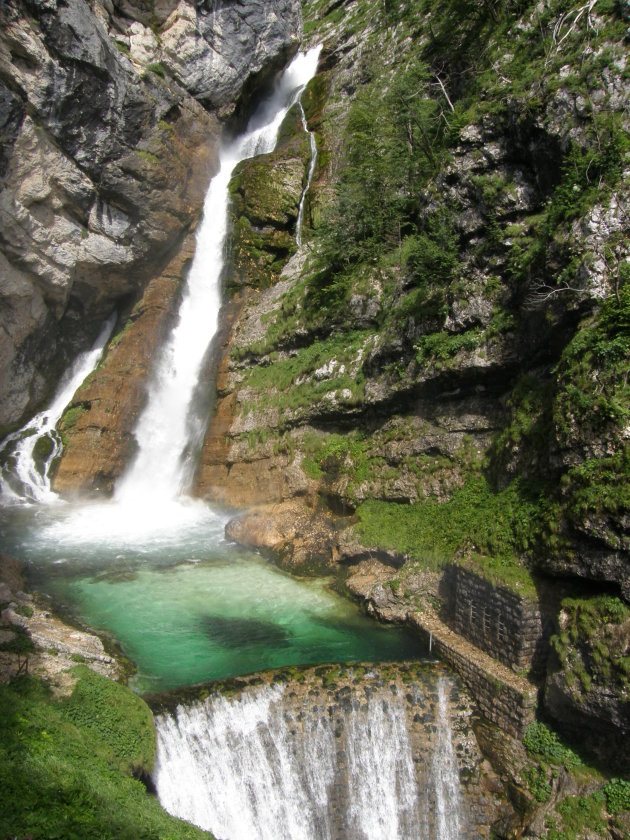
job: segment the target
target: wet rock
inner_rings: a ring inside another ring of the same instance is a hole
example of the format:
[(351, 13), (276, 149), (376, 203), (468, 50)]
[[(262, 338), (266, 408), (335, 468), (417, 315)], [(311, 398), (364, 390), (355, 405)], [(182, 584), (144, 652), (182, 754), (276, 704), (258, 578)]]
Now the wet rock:
[[(213, 4), (212, 14), (200, 14), (192, 2), (86, 2), (82, 0), (25, 4), (10, 0), (0, 8), (0, 86), (2, 153), (0, 160), (0, 258), (3, 277), (0, 346), (5, 363), (0, 379), (0, 432), (16, 425), (40, 406), (71, 359), (93, 341), (103, 320), (122, 299), (139, 296), (149, 279), (157, 275), (199, 216), (208, 182), (215, 168), (219, 121), (198, 103), (229, 112), (238, 101), (282, 65), (297, 47), (301, 23), (300, 6), (295, 0), (247, 4), (247, 8), (228, 3)], [(150, 26), (163, 28), (157, 38)]]

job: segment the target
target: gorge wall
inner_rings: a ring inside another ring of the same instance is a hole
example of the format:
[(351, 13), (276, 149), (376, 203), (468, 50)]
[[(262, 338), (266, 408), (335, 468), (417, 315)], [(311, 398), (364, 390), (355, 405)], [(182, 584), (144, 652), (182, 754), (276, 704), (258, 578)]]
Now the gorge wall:
[[(164, 272), (160, 297), (165, 301), (168, 289), (176, 290), (187, 255), (186, 239), (197, 221), (210, 177), (215, 170), (221, 122), (238, 116), (256, 85), (263, 85), (298, 47), (301, 22), (299, 2), (284, 0), (273, 4), (217, 2), (209, 4), (172, 0), (161, 2), (59, 0), (6, 3), (1, 4), (0, 65), (2, 129), (0, 236), (3, 283), (1, 349), (4, 362), (0, 387), (0, 431), (14, 428), (44, 402), (67, 363), (94, 338), (103, 320), (115, 307), (128, 314), (150, 281)], [(174, 265), (168, 262), (184, 242), (184, 256)]]
[[(483, 626), (463, 619), (471, 603), (513, 614), (517, 637), (526, 623), (529, 649), (508, 663), (536, 680), (546, 712), (569, 729), (592, 732), (608, 759), (630, 732), (629, 392), (630, 324), (627, 8), (616, 2), (495, 4), (318, 0), (303, 3), (305, 44), (324, 42), (319, 72), (301, 99), (319, 154), (306, 206), (303, 247), (295, 246), (295, 227), (311, 149), (296, 107), (285, 120), (276, 152), (240, 166), (232, 183), (232, 228), (223, 333), (207, 365), (207, 384), (217, 382), (217, 396), (199, 462), (194, 492), (211, 501), (253, 511), (230, 524), (231, 537), (274, 552), (295, 568), (339, 564), (354, 576), (378, 560), (352, 590), (384, 618), (407, 621), (412, 613), (431, 615), (496, 656), (506, 652), (500, 638), (485, 646)], [(154, 350), (171, 321), (223, 120), (238, 125), (254, 90), (296, 49), (301, 32), (299, 3), (85, 2), (4, 3), (0, 75), (5, 88), (0, 229), (4, 265), (2, 354), (8, 361), (1, 425), (13, 427), (40, 403), (67, 358), (88, 340), (114, 305), (122, 306), (119, 327), (100, 368), (77, 393), (59, 428), (66, 444), (55, 483), (60, 492), (109, 492), (134, 450), (133, 426), (142, 405)], [(454, 611), (444, 569), (455, 561), (470, 573)]]
[[(324, 42), (319, 74), (302, 97), (309, 128), (317, 138), (318, 160), (306, 214), (311, 227), (306, 244), (293, 255), (239, 232), (292, 228), (297, 211), (293, 186), (279, 195), (282, 151), (267, 161), (269, 189), (261, 178), (262, 160), (235, 185), (233, 264), (228, 293), (239, 283), (231, 305), (238, 310), (218, 371), (218, 402), (197, 473), (197, 493), (225, 505), (256, 508), (231, 524), (227, 532), (239, 541), (274, 551), (293, 567), (360, 563), (372, 554), (390, 565), (389, 586), (401, 595), (389, 614), (403, 621), (417, 600), (437, 599), (440, 614), (454, 630), (483, 647), (484, 628), (470, 614), (487, 606), (486, 622), (516, 594), (514, 618), (527, 654), (510, 664), (546, 684), (544, 707), (559, 723), (602, 734), (610, 749), (630, 732), (627, 659), (630, 640), (628, 510), (629, 335), (628, 154), (626, 12), (614, 3), (574, 9), (559, 3), (491, 8), (456, 1), (439, 10), (428, 3), (363, 4), (305, 3), (306, 35)], [(409, 584), (423, 567), (436, 572), (456, 559), (479, 576), (454, 616), (439, 583), (419, 591)], [(509, 652), (499, 634), (490, 653), (503, 659)], [(276, 209), (293, 202), (292, 216), (279, 223)], [(252, 196), (239, 185), (261, 183)]]

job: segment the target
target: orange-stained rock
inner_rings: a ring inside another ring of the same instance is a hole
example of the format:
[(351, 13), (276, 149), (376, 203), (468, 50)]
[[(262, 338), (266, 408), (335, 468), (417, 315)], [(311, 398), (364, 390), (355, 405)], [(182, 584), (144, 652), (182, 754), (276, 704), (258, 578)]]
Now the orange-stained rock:
[(240, 544), (272, 552), (283, 564), (296, 570), (301, 570), (323, 565), (334, 566), (339, 552), (336, 537), (335, 519), (327, 513), (299, 498), (278, 504), (262, 505), (232, 519), (226, 527), (226, 535)]
[(77, 391), (65, 416), (72, 419), (71, 424), (62, 418), (60, 428), (64, 442), (64, 448), (53, 482), (54, 489), (63, 495), (102, 493), (110, 494), (116, 481), (135, 452), (133, 432), (138, 416), (145, 404), (147, 383), (157, 353), (177, 312), (181, 282), (194, 252), (194, 237), (191, 233), (158, 277), (150, 282), (142, 298), (134, 308), (126, 325), (111, 342), (104, 362)]

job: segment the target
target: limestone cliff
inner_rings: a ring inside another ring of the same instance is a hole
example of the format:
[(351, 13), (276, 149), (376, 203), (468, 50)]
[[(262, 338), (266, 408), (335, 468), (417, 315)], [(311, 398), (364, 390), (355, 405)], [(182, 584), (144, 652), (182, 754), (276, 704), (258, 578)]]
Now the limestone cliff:
[(0, 6), (0, 84), (2, 147), (0, 158), (0, 261), (2, 266), (0, 347), (4, 363), (0, 383), (0, 431), (14, 427), (45, 400), (67, 362), (92, 340), (105, 316), (122, 303), (137, 300), (150, 278), (158, 276), (198, 219), (208, 182), (215, 169), (220, 122), (245, 107), (252, 90), (267, 79), (297, 47), (301, 23), (298, 0), (243, 5), (226, 2), (193, 4), (192, 0), (89, 2), (82, 0), (35, 0), (23, 3), (8, 1)]
[[(319, 159), (309, 200), (310, 238), (277, 276), (259, 267), (276, 263), (273, 247), (236, 236), (239, 283), (248, 283), (220, 370), (217, 408), (201, 458), (196, 487), (202, 496), (238, 507), (268, 504), (230, 526), (234, 538), (275, 550), (292, 562), (358, 562), (373, 552), (392, 552), (406, 571), (388, 574), (400, 589), (399, 618), (415, 608), (412, 567), (444, 568), (456, 560), (486, 580), (529, 597), (542, 616), (538, 639), (547, 676), (547, 710), (561, 721), (595, 721), (609, 745), (630, 732), (627, 661), (630, 620), (628, 424), (630, 418), (628, 313), (630, 304), (628, 233), (628, 114), (625, 11), (614, 3), (573, 8), (559, 3), (499, 7), (462, 3), (348, 3), (305, 3), (307, 36), (324, 42), (320, 73), (302, 97), (310, 129), (316, 131)], [(236, 187), (240, 218), (255, 217), (262, 199)], [(488, 595), (488, 613), (500, 616), (486, 632), (502, 633), (501, 609)], [(574, 613), (599, 615), (602, 622), (574, 619), (571, 633), (564, 626)], [(446, 595), (441, 614), (450, 620)], [(488, 650), (501, 641), (488, 636)], [(306, 503), (296, 515), (296, 498)]]

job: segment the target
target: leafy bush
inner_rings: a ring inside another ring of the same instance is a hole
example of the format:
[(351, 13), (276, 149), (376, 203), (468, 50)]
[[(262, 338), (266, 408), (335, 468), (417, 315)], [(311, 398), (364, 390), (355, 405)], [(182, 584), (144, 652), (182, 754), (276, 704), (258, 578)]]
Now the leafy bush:
[(548, 728), (543, 722), (533, 722), (528, 727), (523, 739), (523, 743), (528, 752), (554, 763), (561, 764), (567, 767), (575, 767), (581, 763), (577, 755), (562, 743), (557, 734)]
[(603, 788), (606, 801), (607, 810), (612, 814), (617, 814), (623, 811), (630, 811), (630, 781), (625, 779), (613, 778)]

